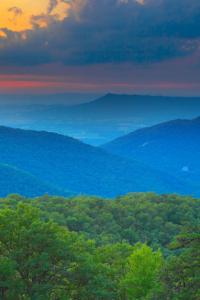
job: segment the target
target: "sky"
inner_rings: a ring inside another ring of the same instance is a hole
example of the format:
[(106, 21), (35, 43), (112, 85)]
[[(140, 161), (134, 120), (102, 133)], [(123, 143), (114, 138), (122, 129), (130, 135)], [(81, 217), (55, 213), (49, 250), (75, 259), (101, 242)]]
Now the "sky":
[(132, 94), (132, 93), (164, 95), (200, 95), (200, 0), (33, 0), (0, 0), (0, 94), (10, 94), (77, 93), (95, 94), (111, 92)]

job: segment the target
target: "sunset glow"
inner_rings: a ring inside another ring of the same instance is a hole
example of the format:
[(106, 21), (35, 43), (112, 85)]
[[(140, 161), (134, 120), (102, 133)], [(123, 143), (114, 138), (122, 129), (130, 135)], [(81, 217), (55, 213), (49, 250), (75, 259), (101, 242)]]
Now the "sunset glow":
[[(63, 91), (92, 90), (124, 92), (126, 88), (131, 92), (162, 93), (179, 94), (184, 95), (188, 90), (196, 96), (200, 91), (200, 70), (199, 66), (200, 50), (200, 34), (197, 13), (200, 9), (200, 2), (193, 0), (176, 1), (160, 0), (55, 0), (1, 0), (0, 5), (0, 89), (4, 91), (28, 91), (32, 92), (34, 88), (39, 92), (46, 87), (56, 94), (60, 86)], [(25, 76), (16, 80), (5, 78), (12, 75)], [(47, 85), (46, 76), (51, 77)], [(33, 80), (33, 73), (37, 78)]]
[[(15, 31), (21, 31), (33, 28), (32, 19), (35, 16), (56, 15), (58, 19), (62, 20), (67, 14), (67, 9), (69, 5), (66, 2), (60, 1), (58, 3), (51, 11), (49, 8), (49, 1), (47, 0), (38, 1), (26, 0), (4, 0), (0, 2), (0, 10), (1, 14), (0, 23), (0, 28), (4, 28)], [(44, 23), (41, 22), (41, 26), (44, 26)]]

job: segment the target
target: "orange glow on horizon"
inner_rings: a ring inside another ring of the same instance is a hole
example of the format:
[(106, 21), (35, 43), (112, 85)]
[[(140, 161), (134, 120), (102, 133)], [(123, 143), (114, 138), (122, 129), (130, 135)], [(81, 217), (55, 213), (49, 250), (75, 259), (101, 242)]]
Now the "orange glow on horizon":
[(71, 76), (56, 76), (34, 75), (19, 75), (0, 75), (0, 93), (12, 94), (13, 93), (26, 93), (30, 94), (39, 93), (39, 94), (46, 93), (74, 92), (80, 91), (81, 92), (102, 92), (110, 90), (114, 92), (118, 92), (129, 91), (129, 92), (152, 91), (156, 90), (163, 91), (179, 91), (180, 93), (184, 91), (199, 91), (200, 87), (199, 82), (187, 83), (183, 82), (177, 83), (164, 81), (156, 82), (143, 83), (123, 82), (92, 82), (88, 79), (82, 80), (81, 78), (78, 80), (73, 79)]

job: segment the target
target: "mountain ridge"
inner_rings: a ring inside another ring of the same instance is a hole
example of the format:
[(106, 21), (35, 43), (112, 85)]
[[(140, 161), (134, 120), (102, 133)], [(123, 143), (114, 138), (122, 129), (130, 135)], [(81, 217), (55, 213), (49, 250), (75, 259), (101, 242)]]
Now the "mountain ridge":
[[(4, 197), (8, 195), (9, 194), (20, 194), (23, 190), (23, 196), (33, 197), (44, 194), (49, 193), (56, 195), (60, 195), (62, 194), (60, 190), (40, 180), (31, 174), (15, 167), (15, 166), (0, 163), (0, 197)], [(70, 194), (66, 192), (66, 196)]]
[(138, 161), (131, 161), (109, 153), (100, 148), (85, 144), (75, 139), (58, 134), (42, 131), (14, 129), (6, 127), (0, 127), (0, 161), (4, 163), (15, 167), (31, 174), (39, 180), (45, 182), (61, 191), (71, 191), (77, 194), (86, 194), (111, 197), (129, 192), (154, 191), (161, 193), (175, 192), (188, 194), (192, 193), (193, 187), (184, 183), (178, 179), (163, 172), (157, 171), (145, 164)]
[(138, 130), (116, 139), (106, 144), (102, 145), (102, 148), (112, 153), (128, 159), (135, 159), (145, 163), (152, 167), (152, 168), (172, 174), (187, 181), (193, 182), (197, 184), (200, 180), (200, 164), (199, 160), (200, 156), (200, 138), (199, 134), (200, 130), (200, 116), (191, 120), (187, 120), (179, 119)]

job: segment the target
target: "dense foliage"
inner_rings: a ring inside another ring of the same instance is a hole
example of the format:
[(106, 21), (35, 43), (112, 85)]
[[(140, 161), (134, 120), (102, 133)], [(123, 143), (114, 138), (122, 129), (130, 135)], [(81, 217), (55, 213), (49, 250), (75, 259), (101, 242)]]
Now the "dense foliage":
[(67, 227), (70, 231), (74, 231), (85, 235), (87, 239), (94, 239), (98, 245), (110, 244), (125, 241), (132, 245), (138, 242), (146, 243), (155, 249), (158, 248), (163, 248), (167, 251), (168, 245), (176, 235), (180, 233), (185, 226), (197, 225), (200, 219), (200, 201), (189, 197), (183, 197), (176, 195), (157, 195), (153, 193), (130, 193), (125, 196), (116, 198), (115, 200), (107, 200), (95, 197), (81, 196), (67, 199), (63, 197), (49, 197), (48, 195), (31, 200), (18, 196), (14, 195), (0, 201), (0, 206), (6, 206), (15, 207), (19, 201), (26, 203), (30, 203), (35, 207), (41, 209), (45, 220), (51, 219), (59, 225)]
[(188, 197), (170, 196), (159, 196), (148, 192), (148, 194), (130, 194), (112, 201), (81, 196), (74, 198), (51, 197), (46, 196), (34, 199), (27, 199), (17, 195), (12, 195), (0, 201), (0, 299), (7, 300), (99, 300), (189, 300), (198, 300), (200, 296), (200, 201)]

